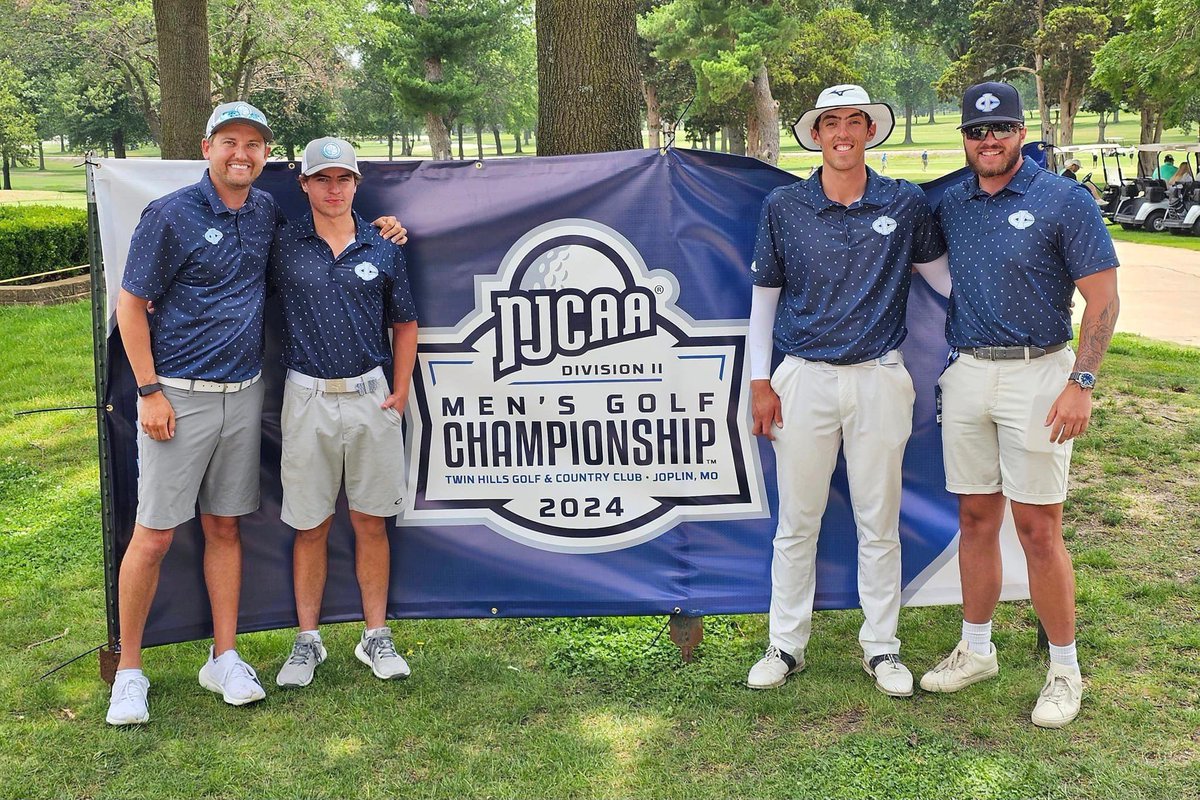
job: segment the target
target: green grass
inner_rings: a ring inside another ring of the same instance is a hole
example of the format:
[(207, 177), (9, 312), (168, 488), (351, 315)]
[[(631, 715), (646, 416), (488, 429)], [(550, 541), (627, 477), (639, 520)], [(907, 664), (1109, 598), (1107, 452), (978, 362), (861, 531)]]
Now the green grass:
[[(1061, 733), (1034, 729), (1027, 718), (1045, 671), (1028, 602), (1002, 604), (995, 623), (1004, 668), (999, 678), (955, 695), (889, 699), (875, 691), (857, 663), (858, 611), (818, 614), (806, 671), (775, 692), (751, 693), (741, 683), (766, 641), (763, 616), (710, 617), (694, 663), (684, 666), (655, 618), (399, 622), (394, 627), (415, 671), (406, 683), (377, 682), (351, 657), (357, 625), (327, 627), (331, 657), (310, 689), (284, 693), (271, 683), (291, 640), (287, 631), (242, 636), (240, 649), (269, 685), (267, 702), (243, 710), (226, 706), (195, 683), (206, 643), (165, 646), (147, 652), (154, 721), (140, 730), (114, 730), (103, 724), (107, 693), (91, 656), (38, 683), (36, 676), (105, 638), (94, 419), (87, 411), (12, 417), (16, 409), (87, 403), (92, 397), (89, 307), (0, 309), (0, 563), (0, 797), (521, 797), (1138, 798), (1195, 797), (1200, 783), (1200, 351), (1118, 334), (1103, 371), (1092, 431), (1077, 444), (1066, 534), (1077, 563), (1081, 653), (1088, 687), (1082, 717)], [(938, 659), (958, 639), (958, 608), (905, 609), (900, 630), (909, 664), (918, 672)]]
[(1168, 246), (1196, 251), (1200, 251), (1200, 238), (1190, 235), (1175, 235), (1167, 232), (1161, 233), (1156, 233), (1140, 230), (1126, 231), (1118, 225), (1109, 224), (1108, 228), (1114, 240), (1143, 244)]

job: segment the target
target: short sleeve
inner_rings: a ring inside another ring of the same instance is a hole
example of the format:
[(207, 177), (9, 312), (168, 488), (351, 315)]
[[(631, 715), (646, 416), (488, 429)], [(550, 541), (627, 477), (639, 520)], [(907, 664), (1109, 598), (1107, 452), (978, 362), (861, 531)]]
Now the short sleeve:
[(1077, 280), (1119, 265), (1111, 235), (1105, 225), (1098, 206), (1084, 185), (1074, 184), (1068, 190), (1059, 232), (1061, 254), (1072, 280)]
[(394, 276), (392, 280), (388, 306), (388, 317), (392, 325), (414, 321), (418, 318), (408, 279), (406, 259), (404, 251), (400, 246), (393, 246), (393, 254)]
[(915, 263), (925, 263), (933, 261), (946, 253), (947, 249), (940, 226), (922, 190), (916, 189), (917, 194), (913, 234), (913, 244), (911, 260)]
[(774, 202), (777, 195), (774, 190), (765, 200), (762, 207), (750, 271), (750, 275), (753, 285), (774, 288), (783, 286), (784, 276), (782, 262), (777, 245), (774, 212)]
[(162, 207), (148, 207), (144, 212), (133, 234), (122, 280), (122, 288), (138, 297), (151, 301), (157, 300), (164, 295), (182, 266), (186, 263), (189, 253), (168, 221), (168, 215)]

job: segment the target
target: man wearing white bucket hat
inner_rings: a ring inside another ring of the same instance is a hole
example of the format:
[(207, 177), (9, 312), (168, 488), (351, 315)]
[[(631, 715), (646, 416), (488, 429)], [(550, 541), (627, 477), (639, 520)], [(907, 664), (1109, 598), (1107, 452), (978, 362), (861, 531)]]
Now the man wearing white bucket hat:
[[(858, 540), (858, 589), (865, 620), (859, 635), (863, 667), (882, 692), (895, 697), (912, 695), (913, 677), (900, 661), (897, 631), (901, 586), (899, 526), (902, 457), (911, 431), (914, 389), (898, 347), (905, 337), (906, 303), (914, 264), (941, 294), (950, 292), (944, 244), (925, 196), (914, 184), (881, 176), (865, 165), (865, 150), (882, 145), (894, 127), (894, 114), (885, 103), (872, 103), (861, 86), (843, 85), (828, 88), (792, 128), (801, 147), (822, 153), (823, 165), (812, 178), (773, 190), (764, 203), (751, 271), (753, 290), (750, 331), (754, 432), (775, 442), (780, 507), (771, 572), (770, 643), (765, 655), (751, 668), (746, 684), (760, 690), (782, 685), (790, 673), (802, 670), (812, 622), (817, 541), (839, 449), (844, 449)], [(772, 334), (774, 344), (786, 357), (771, 374)]]

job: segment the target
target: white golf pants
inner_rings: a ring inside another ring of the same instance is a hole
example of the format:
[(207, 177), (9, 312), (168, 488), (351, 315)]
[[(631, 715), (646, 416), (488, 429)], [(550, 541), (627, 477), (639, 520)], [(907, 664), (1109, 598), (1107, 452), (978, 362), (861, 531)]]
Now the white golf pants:
[(772, 375), (772, 387), (781, 399), (783, 427), (774, 431), (780, 509), (772, 562), (772, 593), (769, 617), (770, 643), (792, 654), (802, 654), (810, 637), (815, 591), (817, 542), (839, 448), (844, 446), (852, 508), (857, 529), (859, 597), (865, 620), (858, 637), (866, 657), (899, 652), (900, 643), (896, 635), (901, 598), (901, 557), (898, 531), (903, 453), (911, 432), (914, 388), (899, 351), (891, 351), (881, 358), (845, 367), (788, 356)]

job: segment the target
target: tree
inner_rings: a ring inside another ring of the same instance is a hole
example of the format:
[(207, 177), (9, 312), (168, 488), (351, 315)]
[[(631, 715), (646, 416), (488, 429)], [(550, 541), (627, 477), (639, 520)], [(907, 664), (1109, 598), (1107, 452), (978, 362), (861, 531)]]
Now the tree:
[[(979, 0), (971, 17), (972, 28), (971, 45), (966, 54), (951, 64), (937, 84), (938, 92), (945, 97), (958, 95), (968, 85), (987, 78), (998, 79), (1016, 72), (1028, 73), (1034, 77), (1042, 139), (1052, 144), (1070, 144), (1073, 140), (1073, 125), (1091, 72), (1094, 54), (1109, 36), (1111, 22), (1101, 9), (1100, 0)], [(1054, 124), (1050, 111), (1052, 97), (1056, 99), (1060, 115), (1060, 124)]]
[(153, 0), (154, 17), (158, 48), (157, 70), (161, 96), (161, 131), (159, 139), (162, 159), (193, 159), (201, 157), (200, 144), (212, 106), (208, 36), (207, 0)]
[(24, 88), (24, 75), (8, 61), (0, 61), (0, 161), (2, 165), (2, 189), (11, 190), (10, 164), (29, 156), (31, 145), (37, 135), (35, 118), (28, 110), (22, 96)]
[(867, 16), (878, 26), (892, 27), (903, 39), (913, 43), (922, 43), (939, 48), (950, 62), (965, 56), (970, 47), (972, 34), (971, 13), (976, 0), (858, 0), (853, 5), (855, 9)]
[(119, 72), (101, 63), (84, 63), (79, 64), (72, 72), (60, 76), (53, 86), (55, 104), (62, 109), (62, 126), (59, 132), (67, 135), (75, 148), (98, 148), (107, 153), (111, 149), (115, 158), (125, 158), (127, 147), (136, 146), (150, 139), (144, 117), (137, 108), (127, 90), (127, 86)]
[(772, 91), (772, 66), (783, 59), (794, 39), (799, 25), (795, 15), (788, 14), (783, 3), (774, 0), (730, 2), (726, 0), (671, 0), (642, 17), (641, 34), (656, 44), (653, 54), (658, 60), (688, 60), (696, 77), (696, 96), (701, 109), (735, 103), (745, 112), (748, 153), (770, 163), (777, 163), (779, 154), (780, 106)]
[[(1196, 47), (1195, 21), (1198, 11), (1196, 0), (1135, 0), (1128, 9), (1122, 31), (1109, 40), (1095, 56), (1095, 84), (1110, 94), (1125, 107), (1140, 112), (1140, 143), (1159, 142), (1164, 128), (1199, 117), (1195, 99), (1200, 90), (1200, 48)], [(1140, 164), (1142, 175), (1153, 169), (1154, 156), (1142, 153)]]
[(538, 88), (538, 155), (559, 155), (641, 148), (640, 82), (638, 64), (636, 0), (592, 0), (583, 14), (572, 0), (541, 0), (536, 5), (536, 32)]

